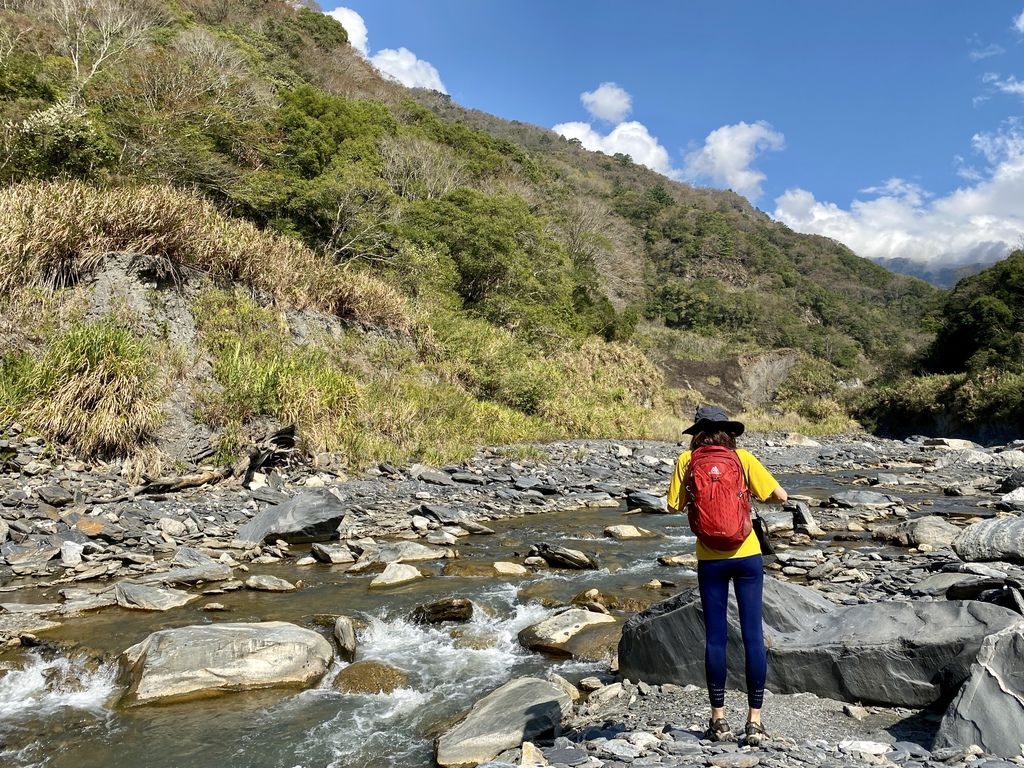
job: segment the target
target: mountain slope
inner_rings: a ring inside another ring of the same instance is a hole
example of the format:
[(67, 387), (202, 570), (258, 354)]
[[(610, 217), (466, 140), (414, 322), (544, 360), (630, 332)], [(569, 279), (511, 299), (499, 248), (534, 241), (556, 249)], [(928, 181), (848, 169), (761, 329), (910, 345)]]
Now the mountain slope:
[[(47, 0), (9, 4), (0, 13), (0, 32), (12, 43), (0, 62), (0, 208), (0, 260), (7, 294), (0, 301), (0, 332), (9, 350), (0, 359), (0, 414), (87, 451), (125, 452), (167, 437), (168, 424), (229, 457), (275, 423), (297, 422), (310, 453), (332, 452), (346, 461), (463, 454), (475, 443), (580, 435), (672, 434), (672, 410), (685, 412), (706, 393), (822, 417), (844, 424), (830, 399), (838, 381), (898, 365), (925, 340), (918, 323), (936, 292), (920, 281), (894, 276), (828, 240), (794, 234), (735, 195), (673, 183), (627, 159), (587, 152), (547, 131), (462, 109), (437, 94), (412, 92), (380, 77), (349, 44), (342, 25), (311, 7), (244, 0), (107, 0)], [(47, 405), (57, 391), (98, 394), (69, 422)], [(111, 440), (88, 433), (89, 412), (108, 408)], [(739, 360), (727, 386), (702, 360)], [(100, 389), (134, 391), (132, 402), (110, 401)], [(138, 428), (119, 441), (116, 424), (131, 417)]]

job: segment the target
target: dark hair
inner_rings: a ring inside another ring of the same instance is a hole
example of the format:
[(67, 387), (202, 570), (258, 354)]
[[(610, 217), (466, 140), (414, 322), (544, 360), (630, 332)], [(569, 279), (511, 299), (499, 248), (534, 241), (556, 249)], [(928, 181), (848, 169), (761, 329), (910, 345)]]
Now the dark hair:
[(722, 431), (715, 432), (699, 432), (693, 435), (690, 445), (691, 450), (696, 450), (697, 448), (709, 446), (720, 446), (735, 450), (736, 448), (736, 439), (734, 435), (730, 433)]

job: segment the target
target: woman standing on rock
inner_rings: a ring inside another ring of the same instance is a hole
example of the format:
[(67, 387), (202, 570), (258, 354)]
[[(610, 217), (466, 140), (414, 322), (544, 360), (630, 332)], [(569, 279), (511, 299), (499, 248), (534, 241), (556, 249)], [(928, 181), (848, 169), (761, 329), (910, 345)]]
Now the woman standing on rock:
[(725, 411), (719, 406), (702, 406), (697, 409), (694, 424), (683, 433), (692, 435), (690, 448), (679, 455), (666, 500), (671, 511), (687, 511), (691, 527), (697, 537), (698, 582), (706, 633), (705, 666), (712, 715), (704, 738), (722, 741), (735, 738), (725, 718), (725, 698), (728, 588), (731, 580), (734, 584), (745, 654), (745, 673), (749, 710), (743, 738), (745, 744), (758, 747), (766, 736), (761, 721), (767, 666), (762, 620), (763, 562), (760, 545), (751, 523), (750, 493), (763, 502), (786, 502), (788, 493), (750, 452), (736, 449), (736, 438), (744, 432), (743, 423), (729, 420)]

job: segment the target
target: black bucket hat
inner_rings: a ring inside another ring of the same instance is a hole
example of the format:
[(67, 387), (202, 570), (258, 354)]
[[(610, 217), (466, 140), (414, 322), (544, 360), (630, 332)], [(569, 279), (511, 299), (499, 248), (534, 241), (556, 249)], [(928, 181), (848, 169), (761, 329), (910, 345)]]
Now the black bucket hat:
[(746, 428), (742, 422), (729, 420), (725, 410), (719, 406), (713, 405), (703, 405), (696, 408), (695, 423), (684, 431), (683, 434), (696, 434), (702, 432), (722, 431), (737, 436), (741, 435)]

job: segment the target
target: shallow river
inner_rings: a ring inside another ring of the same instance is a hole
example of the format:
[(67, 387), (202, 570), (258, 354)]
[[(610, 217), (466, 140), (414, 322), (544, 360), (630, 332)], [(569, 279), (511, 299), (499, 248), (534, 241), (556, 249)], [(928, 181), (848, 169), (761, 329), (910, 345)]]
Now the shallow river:
[[(111, 608), (73, 620), (45, 636), (113, 657), (156, 629), (217, 621), (285, 620), (330, 631), (330, 616), (343, 613), (368, 622), (359, 635), (358, 659), (379, 659), (407, 673), (408, 686), (390, 695), (354, 695), (335, 692), (330, 683), (344, 663), (336, 661), (324, 680), (314, 689), (246, 692), (169, 705), (122, 708), (116, 702), (122, 690), (114, 661), (97, 667), (82, 661), (48, 660), (31, 652), (0, 659), (0, 765), (62, 768), (215, 766), (416, 768), (432, 765), (431, 735), (480, 696), (510, 678), (554, 669), (572, 680), (608, 667), (606, 663), (595, 664), (547, 659), (519, 647), (516, 633), (553, 612), (540, 598), (564, 601), (592, 586), (615, 596), (662, 599), (678, 589), (652, 592), (642, 585), (654, 578), (670, 579), (681, 588), (696, 581), (693, 571), (657, 565), (659, 554), (693, 552), (694, 541), (682, 516), (624, 515), (621, 507), (539, 515), (491, 524), (497, 535), (465, 537), (457, 544), (462, 562), (520, 561), (532, 543), (546, 540), (598, 554), (601, 571), (543, 573), (520, 581), (440, 575), (443, 564), (419, 564), (435, 576), (394, 590), (369, 591), (370, 575), (347, 575), (339, 566), (254, 566), (253, 570), (305, 582), (299, 592), (276, 594), (242, 590), (197, 601), (189, 606), (158, 614)], [(456, 629), (412, 625), (404, 619), (415, 605), (449, 596), (470, 597), (478, 606), (473, 621)], [(824, 498), (850, 481), (836, 476), (778, 475), (789, 492)], [(662, 533), (663, 538), (621, 543), (601, 537), (605, 526), (628, 522)], [(210, 600), (226, 604), (230, 613), (204, 613), (199, 607)], [(52, 592), (15, 595), (26, 603), (56, 599)]]

